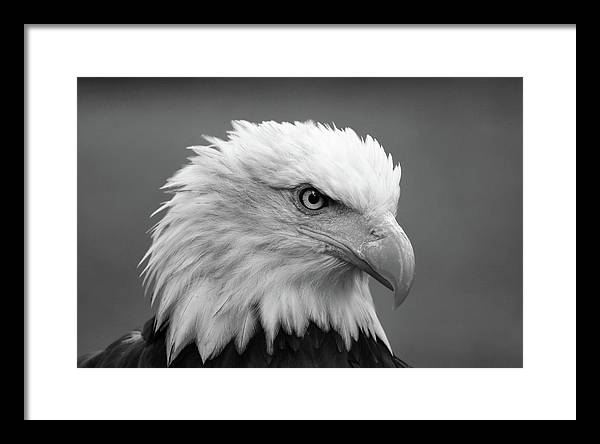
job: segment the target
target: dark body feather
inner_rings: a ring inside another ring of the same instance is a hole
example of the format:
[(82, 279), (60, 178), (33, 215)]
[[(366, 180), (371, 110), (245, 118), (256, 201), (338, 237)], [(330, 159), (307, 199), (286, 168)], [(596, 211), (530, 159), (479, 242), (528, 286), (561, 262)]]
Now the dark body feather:
[[(353, 340), (350, 350), (346, 350), (340, 335), (334, 331), (324, 331), (311, 322), (303, 338), (280, 331), (275, 340), (272, 354), (267, 353), (265, 334), (262, 329), (258, 329), (250, 340), (245, 350), (240, 354), (237, 350), (234, 343), (230, 342), (219, 355), (203, 363), (195, 344), (191, 343), (180, 352), (169, 367), (332, 367), (389, 367), (404, 368), (409, 366), (398, 358), (392, 355), (384, 343), (379, 339), (360, 334), (358, 340)], [(132, 340), (131, 335), (127, 335), (114, 342), (102, 351), (82, 356), (78, 360), (78, 367), (167, 367), (165, 338), (167, 330), (163, 327), (157, 332), (153, 332), (154, 318), (144, 324), (140, 337)]]

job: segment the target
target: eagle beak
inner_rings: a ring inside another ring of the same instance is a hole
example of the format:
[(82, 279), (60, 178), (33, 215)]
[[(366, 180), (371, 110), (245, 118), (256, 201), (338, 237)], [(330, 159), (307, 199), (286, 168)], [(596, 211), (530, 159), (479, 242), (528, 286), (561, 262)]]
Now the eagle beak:
[[(338, 227), (335, 234), (328, 230), (327, 232), (306, 226), (299, 227), (300, 231), (331, 246), (334, 253), (342, 259), (354, 265), (370, 275), (394, 292), (394, 309), (401, 305), (408, 295), (413, 282), (415, 262), (414, 252), (410, 241), (391, 213), (387, 213), (384, 218), (377, 223), (375, 230), (366, 230), (363, 223), (355, 220), (342, 227)], [(358, 232), (369, 233), (361, 236), (356, 236)]]
[(365, 242), (358, 248), (357, 256), (364, 261), (361, 268), (388, 288), (394, 292), (394, 309), (400, 306), (409, 294), (413, 282), (415, 262), (414, 253), (410, 240), (390, 213), (377, 231), (379, 239)]

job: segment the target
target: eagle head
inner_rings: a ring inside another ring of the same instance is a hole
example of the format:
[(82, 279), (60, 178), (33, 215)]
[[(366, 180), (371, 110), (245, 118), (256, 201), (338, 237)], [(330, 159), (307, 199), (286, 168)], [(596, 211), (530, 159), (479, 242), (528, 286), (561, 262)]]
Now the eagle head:
[(204, 361), (217, 354), (232, 340), (241, 352), (259, 325), (265, 331), (268, 351), (279, 329), (302, 336), (311, 321), (325, 330), (333, 329), (339, 333), (348, 347), (360, 332), (379, 337), (389, 345), (375, 312), (368, 285), (368, 274), (394, 291), (394, 308), (403, 302), (411, 287), (414, 269), (414, 257), (411, 243), (395, 219), (400, 190), (401, 169), (372, 137), (361, 138), (352, 130), (311, 122), (280, 123), (271, 121), (258, 124), (235, 120), (225, 140), (204, 136), (208, 144), (190, 147), (194, 155), (163, 187), (173, 196), (158, 209), (165, 214), (152, 230), (152, 244), (144, 258), (147, 262), (143, 272), (156, 312), (156, 328), (167, 325), (167, 354), (170, 362), (188, 343), (195, 342)]

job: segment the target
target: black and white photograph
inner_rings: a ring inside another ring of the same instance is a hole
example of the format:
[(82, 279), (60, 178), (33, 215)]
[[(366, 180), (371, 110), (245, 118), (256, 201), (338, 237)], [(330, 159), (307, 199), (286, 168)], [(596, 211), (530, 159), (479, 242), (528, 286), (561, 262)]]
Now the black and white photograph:
[[(25, 418), (162, 419), (447, 419), (574, 418), (575, 380), (575, 113), (575, 25), (538, 29), (543, 40), (521, 28), (351, 27), (339, 29), (216, 26), (73, 27), (26, 26), (25, 357)], [(414, 409), (359, 412), (351, 405), (379, 397), (417, 399)], [(536, 60), (504, 52), (505, 64), (493, 57), (505, 45), (528, 54), (541, 44), (560, 47), (561, 70), (545, 52)], [(546, 379), (554, 379), (561, 406), (530, 407), (542, 401)], [(309, 52), (303, 42), (342, 42), (347, 45), (330, 55), (324, 46)], [(315, 397), (331, 399), (340, 409), (305, 409)], [(371, 65), (353, 66), (352, 48), (359, 54), (371, 47)], [(149, 409), (155, 394), (174, 407), (165, 412)], [(280, 47), (245, 53), (278, 35)], [(423, 53), (401, 46), (418, 35)], [(477, 45), (499, 48), (476, 59), (473, 55)], [(49, 54), (65, 50), (63, 64), (51, 65)], [(243, 407), (259, 397), (269, 405), (260, 410)], [(128, 398), (143, 406), (134, 412), (125, 409)], [(285, 412), (273, 408), (294, 400), (294, 408)], [(62, 406), (50, 406), (62, 386)], [(380, 57), (395, 50), (406, 59)], [(205, 405), (197, 408), (193, 397), (204, 396)], [(458, 56), (445, 59), (443, 46)], [(347, 397), (360, 391), (363, 401)]]
[(355, 78), (135, 79), (78, 78), (78, 367), (522, 367), (522, 78)]

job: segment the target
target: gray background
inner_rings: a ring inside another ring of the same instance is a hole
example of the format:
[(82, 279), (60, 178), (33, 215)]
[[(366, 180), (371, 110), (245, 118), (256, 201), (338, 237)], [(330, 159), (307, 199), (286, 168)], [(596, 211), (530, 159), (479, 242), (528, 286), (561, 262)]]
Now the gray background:
[(522, 78), (389, 78), (219, 79), (197, 78), (157, 79), (79, 78), (78, 87), (78, 354), (100, 349), (152, 316), (139, 276), (138, 263), (151, 242), (147, 232), (155, 221), (148, 217), (167, 197), (158, 188), (185, 162), (189, 152), (184, 147), (202, 143), (201, 134), (224, 137), (232, 119), (293, 121), (311, 119), (354, 128), (360, 135), (372, 134), (403, 166), (398, 219), (412, 241), (416, 256), (416, 280), (410, 296), (398, 310), (391, 311), (392, 293), (373, 280), (371, 284), (379, 316), (396, 354), (416, 367), (522, 367)]

